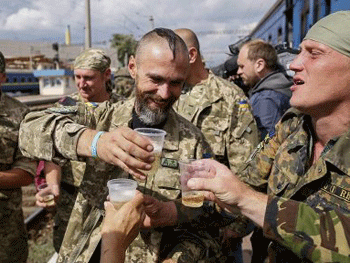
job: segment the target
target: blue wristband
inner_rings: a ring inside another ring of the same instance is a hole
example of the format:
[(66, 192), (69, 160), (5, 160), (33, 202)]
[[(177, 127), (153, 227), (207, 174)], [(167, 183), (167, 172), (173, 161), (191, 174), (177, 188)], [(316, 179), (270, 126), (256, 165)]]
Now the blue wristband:
[(91, 146), (91, 154), (93, 158), (98, 158), (97, 151), (97, 143), (101, 135), (105, 133), (104, 131), (100, 131), (94, 136)]

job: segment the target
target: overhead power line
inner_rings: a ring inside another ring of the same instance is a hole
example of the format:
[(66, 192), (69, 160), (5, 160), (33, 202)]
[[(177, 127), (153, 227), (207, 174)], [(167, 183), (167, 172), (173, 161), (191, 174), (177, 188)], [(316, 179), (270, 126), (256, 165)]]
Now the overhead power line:
[(250, 32), (250, 30), (238, 29), (235, 29), (231, 30), (216, 30), (200, 31), (195, 33), (200, 36), (201, 35), (216, 35), (233, 34), (249, 34)]

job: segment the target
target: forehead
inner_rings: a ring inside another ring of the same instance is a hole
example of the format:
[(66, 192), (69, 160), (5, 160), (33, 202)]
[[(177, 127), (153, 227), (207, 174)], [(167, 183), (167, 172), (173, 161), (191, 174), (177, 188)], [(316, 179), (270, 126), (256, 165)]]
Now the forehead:
[(246, 60), (247, 60), (248, 52), (248, 50), (247, 46), (244, 46), (240, 49), (237, 60), (240, 60), (238, 61), (242, 62)]
[(156, 68), (166, 70), (173, 70), (178, 71), (187, 70), (189, 63), (189, 57), (185, 53), (178, 49), (174, 58), (173, 51), (169, 47), (168, 43), (158, 43), (156, 44), (149, 44), (143, 48), (143, 50), (136, 59), (137, 61), (137, 68), (141, 69), (145, 71), (149, 71)]
[(92, 76), (99, 75), (100, 73), (99, 71), (91, 69), (74, 69), (74, 75), (90, 76)]

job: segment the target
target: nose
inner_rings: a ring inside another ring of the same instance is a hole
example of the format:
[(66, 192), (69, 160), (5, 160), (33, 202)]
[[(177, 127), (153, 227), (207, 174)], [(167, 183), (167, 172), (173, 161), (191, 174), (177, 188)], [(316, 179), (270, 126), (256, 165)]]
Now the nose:
[(300, 71), (302, 70), (303, 66), (302, 58), (301, 54), (302, 53), (298, 54), (289, 66), (289, 69), (295, 72)]
[(171, 97), (171, 88), (169, 84), (168, 83), (164, 83), (158, 87), (158, 92), (157, 92), (160, 97), (165, 100)]
[(239, 67), (238, 66), (237, 75), (239, 76), (243, 73), (241, 68)]

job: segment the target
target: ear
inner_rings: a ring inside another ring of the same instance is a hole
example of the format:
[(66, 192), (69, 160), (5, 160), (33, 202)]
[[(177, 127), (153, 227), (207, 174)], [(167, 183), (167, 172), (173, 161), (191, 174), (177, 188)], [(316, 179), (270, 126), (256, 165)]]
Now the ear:
[(109, 68), (104, 72), (104, 76), (106, 80), (111, 78), (111, 69)]
[(261, 73), (266, 67), (266, 63), (264, 59), (260, 58), (258, 59), (257, 59), (254, 66), (255, 66), (255, 70), (257, 73)]
[(198, 56), (198, 52), (196, 48), (192, 47), (187, 51), (189, 51), (189, 55), (190, 61), (189, 61), (191, 64), (195, 62)]
[(133, 79), (135, 79), (137, 71), (136, 62), (136, 60), (134, 56), (130, 56), (128, 65), (128, 69), (130, 74)]

